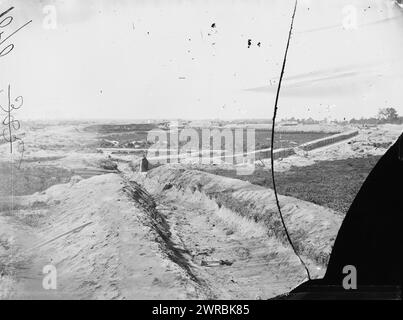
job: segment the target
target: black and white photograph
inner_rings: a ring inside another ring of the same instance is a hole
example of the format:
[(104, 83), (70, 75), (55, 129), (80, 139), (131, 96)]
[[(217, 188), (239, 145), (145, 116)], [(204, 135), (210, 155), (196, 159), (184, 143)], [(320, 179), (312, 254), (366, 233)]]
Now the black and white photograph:
[(145, 314), (154, 318), (173, 316), (180, 318), (212, 315), (251, 316), (256, 310), (286, 300), (402, 300), (403, 261), (403, 0), (0, 0), (0, 300), (142, 300)]

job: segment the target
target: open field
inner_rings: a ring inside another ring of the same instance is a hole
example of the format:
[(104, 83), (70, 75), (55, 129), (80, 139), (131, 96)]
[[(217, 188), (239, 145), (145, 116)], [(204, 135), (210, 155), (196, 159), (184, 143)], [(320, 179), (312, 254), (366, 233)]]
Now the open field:
[[(146, 146), (147, 137), (148, 131), (139, 130), (128, 132), (118, 130), (101, 135), (99, 147), (108, 146), (107, 141), (112, 141), (116, 142), (116, 145), (108, 145), (112, 147), (134, 147), (136, 143), (140, 146)], [(326, 137), (331, 135), (331, 133), (319, 132), (277, 132), (275, 139), (275, 148), (284, 148), (297, 146), (310, 141)], [(255, 134), (256, 150), (270, 148), (271, 144), (271, 130), (263, 129), (256, 129)], [(196, 131), (199, 137), (199, 147), (202, 147), (202, 129), (196, 128), (188, 128)], [(226, 141), (222, 136), (216, 136), (221, 142), (221, 146), (224, 150), (226, 142), (234, 144), (234, 142)], [(246, 151), (247, 134), (245, 130), (243, 134), (244, 144), (244, 150)], [(169, 148), (170, 135), (168, 131), (166, 131), (166, 136)], [(231, 132), (233, 137), (235, 137), (235, 129), (224, 129)], [(187, 141), (180, 142), (180, 146), (185, 145)], [(213, 146), (213, 138), (211, 138), (210, 145)], [(223, 129), (219, 129), (221, 134)]]
[[(147, 142), (147, 136), (151, 130), (158, 131), (166, 135), (167, 147), (169, 147), (171, 139), (169, 130), (165, 129), (161, 129), (155, 124), (117, 124), (113, 125), (92, 125), (83, 129), (86, 131), (96, 133), (99, 139), (99, 147), (136, 148), (144, 148), (151, 145)], [(213, 147), (213, 139), (219, 139), (223, 151), (228, 144), (235, 145), (235, 131), (243, 129), (243, 137), (244, 151), (246, 151), (247, 139), (247, 129), (255, 129), (255, 146), (256, 150), (271, 148), (271, 130), (270, 125), (266, 125), (266, 127), (250, 128), (246, 125), (235, 128), (229, 127), (217, 127), (212, 129), (208, 128), (188, 127), (183, 126), (178, 129), (179, 133), (183, 130), (191, 130), (195, 132), (199, 140), (198, 142), (199, 148), (207, 144), (202, 141), (203, 137), (202, 130), (211, 130), (212, 134), (209, 145)], [(279, 128), (275, 134), (275, 148), (285, 148), (297, 146), (307, 142), (330, 136), (338, 131), (331, 132), (327, 129), (316, 131), (307, 131), (300, 127), (297, 127), (292, 129), (288, 128)], [(230, 133), (232, 137), (232, 140), (225, 140), (224, 136)], [(183, 146), (189, 141), (185, 140), (179, 142), (179, 147)]]

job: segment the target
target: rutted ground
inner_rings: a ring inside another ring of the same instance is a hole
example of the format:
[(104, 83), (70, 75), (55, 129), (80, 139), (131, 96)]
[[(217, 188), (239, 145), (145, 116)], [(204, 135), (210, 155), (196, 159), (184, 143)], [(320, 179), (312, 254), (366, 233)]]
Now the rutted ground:
[(161, 215), (165, 217), (171, 232), (171, 239), (175, 246), (180, 249), (187, 264), (197, 279), (201, 279), (209, 294), (208, 298), (221, 299), (246, 299), (267, 298), (285, 292), (303, 280), (305, 276), (304, 271), (290, 249), (284, 246), (274, 239), (267, 236), (265, 230), (258, 225), (245, 219), (235, 219), (231, 213), (227, 216), (212, 203), (204, 207), (205, 200), (201, 194), (199, 201), (191, 196), (187, 200), (183, 198), (174, 189), (157, 197), (159, 204), (157, 208)]
[(230, 216), (226, 217), (224, 213), (217, 214), (217, 208), (201, 208), (200, 203), (192, 201), (180, 201), (174, 191), (161, 198), (161, 209), (168, 215), (167, 220), (171, 228), (173, 240), (184, 251), (189, 264), (198, 278), (203, 279), (211, 294), (210, 298), (227, 299), (249, 299), (268, 298), (287, 291), (297, 284), (303, 281), (305, 273), (292, 251), (273, 238), (268, 237), (262, 227), (247, 220), (231, 221), (236, 219)]
[[(185, 259), (197, 278), (202, 279), (214, 298), (235, 299), (269, 298), (288, 291), (303, 281), (306, 277), (305, 271), (285, 238), (274, 203), (272, 191), (237, 180), (224, 178), (174, 165), (160, 167), (151, 171), (145, 176), (138, 174), (128, 174), (129, 178), (137, 184), (141, 183), (156, 200), (158, 212), (163, 216), (170, 228), (172, 240), (184, 254)], [(341, 221), (331, 210), (289, 197), (281, 197), (282, 208), (293, 239), (314, 278), (323, 275), (332, 244)]]

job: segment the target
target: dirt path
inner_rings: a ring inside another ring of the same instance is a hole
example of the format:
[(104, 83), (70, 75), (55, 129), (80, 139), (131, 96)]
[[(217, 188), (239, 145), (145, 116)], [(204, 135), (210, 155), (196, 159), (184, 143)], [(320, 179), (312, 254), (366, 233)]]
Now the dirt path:
[(170, 226), (173, 242), (184, 251), (190, 267), (198, 278), (202, 280), (213, 295), (208, 298), (229, 299), (247, 299), (268, 298), (284, 292), (290, 289), (293, 283), (302, 281), (305, 277), (295, 256), (294, 258), (290, 251), (272, 239), (268, 239), (264, 233), (257, 229), (254, 235), (244, 233), (215, 215), (214, 211), (198, 207), (198, 203), (182, 203), (169, 198), (160, 197), (159, 211), (167, 217), (167, 221)]
[[(235, 217), (230, 213), (218, 212), (216, 206), (209, 204), (200, 194), (200, 199), (192, 195), (182, 194), (173, 188), (162, 192), (150, 193), (157, 205), (155, 213), (161, 217), (166, 223), (166, 227), (169, 232), (169, 240), (172, 246), (181, 253), (182, 262), (197, 280), (207, 298), (212, 299), (266, 299), (287, 292), (304, 280), (306, 276), (305, 272), (291, 248), (286, 246), (273, 237), (269, 237), (264, 229), (259, 225), (248, 220)], [(131, 176), (131, 181), (139, 188), (143, 188), (137, 184), (138, 177)], [(313, 269), (320, 268), (308, 261)]]

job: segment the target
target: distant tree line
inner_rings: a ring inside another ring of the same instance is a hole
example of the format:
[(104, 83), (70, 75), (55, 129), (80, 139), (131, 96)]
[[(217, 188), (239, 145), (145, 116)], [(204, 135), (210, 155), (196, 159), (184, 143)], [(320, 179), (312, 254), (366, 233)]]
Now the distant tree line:
[[(340, 124), (382, 124), (386, 123), (399, 124), (403, 124), (403, 117), (399, 115), (396, 109), (392, 107), (385, 108), (380, 108), (376, 117), (372, 117), (366, 118), (362, 117), (359, 119), (352, 118), (350, 121), (346, 120), (341, 121), (333, 120), (332, 122)], [(316, 120), (312, 118), (302, 119), (297, 119), (294, 117), (282, 119), (282, 121), (293, 123), (293, 122), (303, 124), (317, 124), (327, 122), (326, 120)]]
[(398, 114), (395, 108), (390, 107), (386, 108), (380, 108), (376, 117), (366, 118), (354, 119), (354, 118), (349, 121), (352, 124), (382, 124), (386, 123), (399, 124), (403, 124), (403, 117), (398, 115)]

